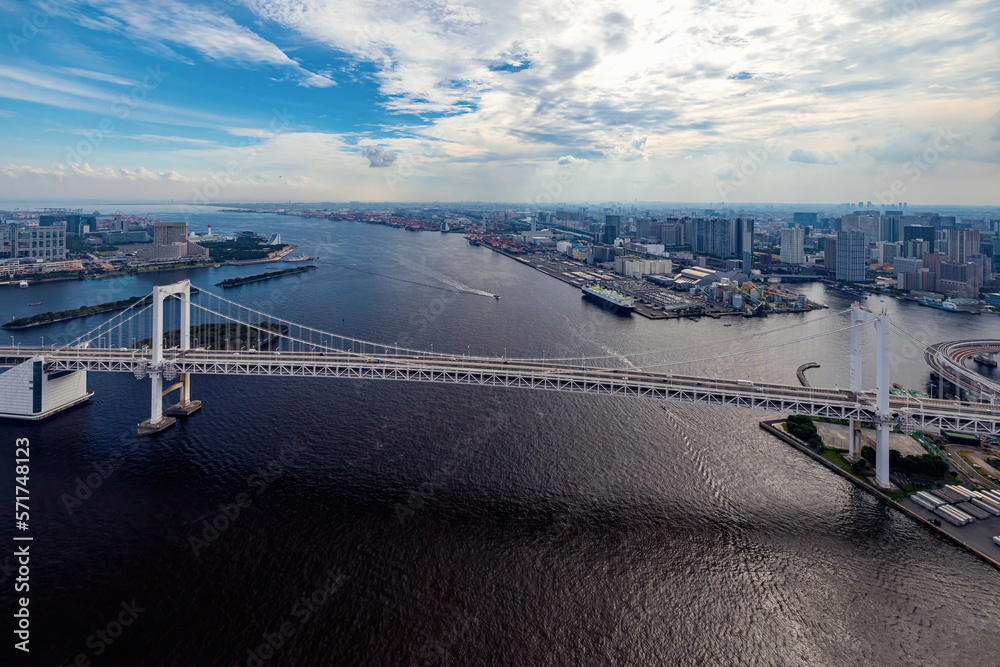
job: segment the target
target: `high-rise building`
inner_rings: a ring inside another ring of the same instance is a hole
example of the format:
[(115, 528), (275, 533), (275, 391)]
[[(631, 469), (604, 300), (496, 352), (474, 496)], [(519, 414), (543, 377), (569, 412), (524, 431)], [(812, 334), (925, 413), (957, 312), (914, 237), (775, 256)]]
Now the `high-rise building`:
[(880, 232), (880, 220), (881, 216), (876, 211), (856, 211), (855, 213), (842, 216), (840, 231), (852, 231), (857, 230), (863, 232), (865, 237), (865, 243), (873, 243), (878, 240)]
[(609, 245), (613, 245), (618, 235), (617, 230), (613, 224), (605, 223), (601, 231), (600, 242)]
[(836, 237), (832, 236), (824, 239), (823, 247), (824, 249), (824, 268), (826, 269), (835, 271), (837, 264), (837, 241)]
[(187, 231), (187, 222), (156, 222), (154, 225), (154, 246), (164, 246), (176, 243), (188, 242)]
[(864, 282), (866, 278), (866, 269), (867, 265), (866, 252), (867, 245), (864, 232), (860, 230), (840, 231), (837, 237), (837, 255), (836, 276), (837, 280), (852, 282)]
[(980, 234), (979, 230), (967, 229), (962, 230), (956, 229), (945, 229), (940, 232), (947, 240), (947, 247), (948, 261), (954, 263), (966, 263), (969, 257), (973, 255), (979, 254), (980, 246)]
[(620, 235), (623, 229), (623, 216), (609, 214), (605, 216), (605, 225), (610, 226), (614, 228), (617, 235)]
[(801, 227), (781, 229), (780, 261), (784, 264), (793, 264), (798, 265), (805, 263), (804, 244), (805, 230)]
[(752, 255), (754, 219), (741, 217), (728, 219), (720, 218), (700, 218), (692, 220), (692, 237), (691, 242), (693, 252), (705, 254), (722, 259), (736, 258), (742, 260), (744, 274), (750, 270)]
[(676, 221), (667, 221), (663, 223), (660, 232), (661, 234), (660, 239), (665, 247), (672, 248), (679, 246), (684, 245), (685, 241), (684, 236), (684, 227), (683, 223)]
[(914, 225), (905, 225), (903, 228), (903, 239), (904, 243), (911, 241), (926, 241), (929, 245), (928, 252), (935, 252), (935, 232), (934, 228), (928, 225)]
[(879, 225), (879, 235), (878, 240), (892, 243), (904, 240), (902, 231), (901, 218), (901, 212), (887, 212), (880, 216)]

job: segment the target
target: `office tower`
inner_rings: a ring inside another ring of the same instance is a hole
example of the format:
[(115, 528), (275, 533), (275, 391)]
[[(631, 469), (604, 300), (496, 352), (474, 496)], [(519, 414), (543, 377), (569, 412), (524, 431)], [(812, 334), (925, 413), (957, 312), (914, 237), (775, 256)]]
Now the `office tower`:
[(867, 268), (865, 233), (859, 230), (839, 232), (837, 238), (837, 255), (836, 276), (837, 280), (852, 282), (864, 282), (866, 278), (866, 266)]

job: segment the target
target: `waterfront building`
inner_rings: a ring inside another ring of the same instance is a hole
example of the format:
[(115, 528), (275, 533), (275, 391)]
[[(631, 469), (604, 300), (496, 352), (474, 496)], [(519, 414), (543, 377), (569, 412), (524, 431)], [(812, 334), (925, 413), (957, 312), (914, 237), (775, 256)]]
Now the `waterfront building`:
[(949, 296), (960, 298), (978, 298), (980, 269), (978, 265), (972, 262), (964, 263), (941, 261), (939, 271), (936, 290)]
[(187, 223), (157, 222), (154, 226), (153, 247), (138, 250), (136, 258), (143, 261), (174, 260), (187, 257), (204, 260), (210, 258), (208, 249), (187, 240)]

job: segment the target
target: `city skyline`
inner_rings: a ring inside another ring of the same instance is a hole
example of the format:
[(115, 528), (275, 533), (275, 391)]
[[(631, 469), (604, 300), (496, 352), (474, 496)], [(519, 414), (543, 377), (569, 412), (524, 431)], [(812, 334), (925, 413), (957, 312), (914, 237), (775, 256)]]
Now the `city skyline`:
[(143, 4), (109, 1), (27, 6), (0, 2), (6, 56), (0, 64), (0, 119), (8, 139), (0, 156), (0, 190), (31, 200), (226, 202), (231, 201), (507, 201), (539, 204), (603, 200), (828, 203), (861, 200), (892, 206), (903, 200), (927, 205), (996, 206), (995, 184), (1000, 176), (1000, 96), (997, 75), (981, 65), (996, 60), (1000, 8), (986, 1), (901, 3), (878, 7), (816, 3), (795, 10), (778, 1), (752, 10), (735, 3), (617, 6), (540, 3), (493, 6), (353, 3), (295, 5), (285, 2)]

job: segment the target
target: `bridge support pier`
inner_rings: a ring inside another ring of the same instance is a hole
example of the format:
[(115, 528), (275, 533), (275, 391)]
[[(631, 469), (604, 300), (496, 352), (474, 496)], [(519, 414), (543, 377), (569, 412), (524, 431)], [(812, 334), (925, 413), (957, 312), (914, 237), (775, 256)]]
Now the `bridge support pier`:
[(889, 437), (893, 426), (891, 423), (881, 422), (877, 424), (876, 447), (876, 481), (881, 488), (886, 489), (891, 488), (891, 483), (889, 477)]
[(173, 425), (177, 420), (173, 417), (164, 415), (162, 408), (162, 370), (155, 370), (150, 373), (150, 377), (152, 386), (151, 399), (150, 418), (138, 425), (137, 430), (139, 436), (155, 434)]
[(181, 376), (181, 385), (180, 390), (181, 394), (179, 402), (166, 409), (165, 414), (173, 416), (188, 416), (200, 410), (202, 401), (198, 400), (191, 401), (190, 396), (190, 392), (191, 382), (189, 373), (183, 373)]

